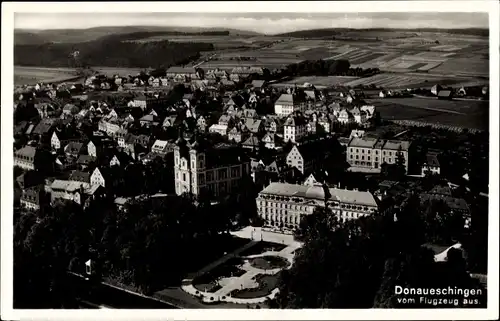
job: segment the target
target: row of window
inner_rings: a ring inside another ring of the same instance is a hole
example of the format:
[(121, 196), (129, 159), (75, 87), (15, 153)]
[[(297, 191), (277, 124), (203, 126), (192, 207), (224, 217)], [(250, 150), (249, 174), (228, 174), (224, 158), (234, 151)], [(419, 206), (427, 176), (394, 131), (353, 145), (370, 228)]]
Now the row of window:
[(30, 157), (22, 155), (16, 155), (16, 158), (21, 160), (30, 161), (32, 162), (34, 160), (33, 157)]
[[(314, 211), (312, 206), (308, 206), (292, 204), (277, 202), (257, 201), (259, 205), (264, 208), (264, 212), (267, 208), (272, 209), (274, 208), (279, 209), (285, 209), (301, 211), (306, 211), (310, 212)], [(348, 209), (362, 211), (368, 211), (370, 207), (364, 206), (353, 205), (347, 204), (340, 204), (340, 208), (344, 209)], [(286, 210), (285, 213), (286, 215)]]

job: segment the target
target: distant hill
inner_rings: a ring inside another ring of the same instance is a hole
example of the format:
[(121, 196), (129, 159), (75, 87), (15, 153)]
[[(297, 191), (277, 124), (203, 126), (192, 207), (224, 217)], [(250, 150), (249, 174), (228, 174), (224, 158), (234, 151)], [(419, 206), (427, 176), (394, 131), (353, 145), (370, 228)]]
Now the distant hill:
[(200, 51), (211, 51), (215, 47), (210, 43), (177, 43), (166, 41), (139, 43), (122, 41), (129, 39), (140, 39), (152, 32), (137, 31), (129, 34), (113, 34), (99, 37), (98, 39), (76, 43), (59, 43), (47, 42), (43, 43), (19, 44), (14, 44), (14, 64), (22, 66), (67, 67), (77, 67), (92, 66), (156, 68), (188, 63), (191, 59), (198, 59)]
[(454, 34), (473, 35), (485, 37), (489, 37), (489, 30), (487, 29), (476, 28), (460, 29), (440, 29), (432, 28), (410, 29), (390, 29), (384, 28), (362, 29), (334, 28), (328, 28), (326, 29), (320, 29), (302, 30), (293, 32), (278, 34), (272, 36), (284, 37), (307, 38), (320, 38), (342, 36), (347, 36), (351, 33), (355, 33), (359, 36), (366, 32), (367, 33), (373, 34), (377, 32), (385, 32), (383, 33), (392, 32), (406, 33), (419, 32), (436, 32)]
[(102, 37), (117, 35), (122, 35), (142, 32), (146, 33), (150, 32), (154, 35), (167, 34), (175, 35), (208, 33), (219, 32), (225, 32), (232, 35), (254, 36), (260, 34), (253, 32), (232, 29), (210, 28), (184, 27), (134, 26), (118, 26), (114, 27), (98, 27), (86, 29), (58, 29), (46, 30), (18, 29), (14, 30), (14, 44), (42, 44), (51, 42), (54, 43), (78, 43), (92, 41), (96, 40)]

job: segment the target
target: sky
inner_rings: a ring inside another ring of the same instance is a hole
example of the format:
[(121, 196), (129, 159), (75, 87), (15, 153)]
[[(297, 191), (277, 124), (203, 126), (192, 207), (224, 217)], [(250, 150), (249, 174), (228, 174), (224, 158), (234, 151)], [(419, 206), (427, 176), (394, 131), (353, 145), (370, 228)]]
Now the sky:
[(488, 28), (488, 15), (483, 13), (361, 13), (205, 13), (104, 13), (15, 13), (14, 25), (16, 29), (80, 29), (104, 26), (158, 26), (181, 27), (222, 28), (238, 29), (268, 34), (280, 33), (301, 30), (323, 28), (459, 28)]

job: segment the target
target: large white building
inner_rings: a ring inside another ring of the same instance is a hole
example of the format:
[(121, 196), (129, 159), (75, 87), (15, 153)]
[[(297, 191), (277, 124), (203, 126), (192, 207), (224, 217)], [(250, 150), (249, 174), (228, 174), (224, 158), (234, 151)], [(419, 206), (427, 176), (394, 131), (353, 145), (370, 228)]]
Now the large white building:
[[(315, 184), (311, 186), (280, 183), (272, 183), (260, 192), (256, 200), (257, 204), (258, 214), (265, 221), (265, 225), (290, 229), (295, 228), (299, 225), (302, 218), (307, 215), (311, 215), (316, 207), (325, 207), (325, 190), (321, 185)], [(343, 222), (353, 219), (374, 214), (378, 209), (378, 204), (374, 196), (369, 192), (333, 188), (329, 188), (330, 198), (327, 200), (329, 209)]]
[(376, 138), (365, 137), (361, 138), (356, 137), (352, 137), (347, 146), (347, 161), (352, 167), (363, 168), (376, 169), (380, 170), (383, 163), (390, 164), (395, 164), (397, 160), (399, 152), (404, 159), (405, 170), (408, 172), (409, 157), (411, 144), (409, 141), (387, 140)]
[(307, 123), (305, 118), (300, 114), (289, 115), (286, 120), (283, 127), (284, 131), (284, 141), (286, 142), (290, 141), (294, 143), (298, 141), (302, 138), (307, 134)]
[(194, 195), (198, 195), (204, 191), (215, 197), (222, 196), (229, 193), (238, 187), (242, 177), (250, 173), (250, 161), (244, 157), (239, 148), (229, 145), (220, 144), (215, 146), (210, 146), (204, 141), (189, 143), (182, 140), (177, 142), (174, 148), (174, 164), (175, 186), (176, 194), (191, 193)]
[(292, 94), (282, 94), (275, 103), (275, 114), (280, 117), (284, 117), (289, 115), (296, 111), (305, 112), (306, 105), (305, 100), (299, 99), (298, 95)]

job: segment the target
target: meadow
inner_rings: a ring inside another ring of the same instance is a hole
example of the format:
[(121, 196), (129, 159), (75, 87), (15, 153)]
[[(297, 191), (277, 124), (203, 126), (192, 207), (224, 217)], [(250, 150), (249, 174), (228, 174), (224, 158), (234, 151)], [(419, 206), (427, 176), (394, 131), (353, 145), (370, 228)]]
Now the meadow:
[(61, 82), (67, 80), (71, 80), (77, 78), (78, 76), (76, 69), (68, 68), (53, 68), (18, 66), (14, 66), (14, 85), (33, 85), (39, 82), (43, 82), (47, 83), (52, 82)]
[(412, 98), (386, 98), (382, 99), (368, 99), (367, 103), (375, 106), (383, 119), (392, 120), (406, 120), (423, 121), (431, 123), (478, 129), (484, 130), (488, 128), (489, 118), (489, 105), (487, 101), (449, 101), (434, 99)]

